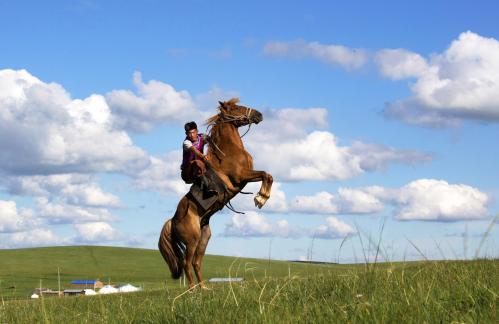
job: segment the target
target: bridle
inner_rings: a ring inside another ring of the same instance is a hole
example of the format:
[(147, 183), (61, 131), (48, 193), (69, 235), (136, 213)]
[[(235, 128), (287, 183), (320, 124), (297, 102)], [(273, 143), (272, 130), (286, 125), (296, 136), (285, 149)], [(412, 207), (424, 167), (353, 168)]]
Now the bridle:
[(222, 118), (221, 117), (222, 122), (246, 121), (248, 122), (248, 128), (244, 134), (240, 136), (240, 138), (244, 137), (250, 130), (253, 123), (250, 118), (251, 112), (254, 110), (251, 108), (245, 107), (246, 111), (245, 114), (235, 116), (235, 115), (226, 114), (221, 112)]
[[(250, 130), (253, 123), (250, 118), (253, 109), (248, 107), (243, 107), (247, 110), (244, 114), (238, 115), (233, 115), (225, 113), (221, 111), (219, 115), (220, 116), (219, 121), (223, 122), (221, 123), (234, 122), (241, 121), (248, 122), (248, 128), (244, 134), (240, 136), (240, 138), (244, 137)], [(215, 144), (217, 143), (212, 142), (213, 146), (225, 157), (225, 153)], [(207, 133), (211, 132), (211, 128), (214, 124), (209, 124), (206, 130), (206, 134)]]

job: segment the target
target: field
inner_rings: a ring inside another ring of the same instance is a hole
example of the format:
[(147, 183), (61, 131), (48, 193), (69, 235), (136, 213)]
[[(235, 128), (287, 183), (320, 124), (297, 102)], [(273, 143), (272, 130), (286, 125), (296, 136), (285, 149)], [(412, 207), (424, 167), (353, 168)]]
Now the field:
[[(57, 247), (48, 248), (13, 250), (0, 250), (0, 323), (16, 323), (39, 322), (53, 323), (72, 322), (91, 323), (232, 322), (402, 322), (476, 322), (491, 323), (498, 322), (499, 260), (489, 260), (389, 263), (361, 265), (315, 265), (263, 260), (207, 256), (204, 265), (203, 274), (206, 278), (233, 276), (244, 277), (245, 281), (241, 283), (210, 284), (211, 291), (189, 291), (179, 282), (170, 279), (165, 265), (158, 252), (149, 250), (103, 247)], [(61, 272), (61, 281), (67, 288), (69, 280), (100, 278), (103, 282), (142, 284), (146, 291), (137, 293), (87, 297), (45, 298), (38, 300), (27, 300), (28, 294), (42, 283), (43, 287), (57, 288), (57, 266)]]

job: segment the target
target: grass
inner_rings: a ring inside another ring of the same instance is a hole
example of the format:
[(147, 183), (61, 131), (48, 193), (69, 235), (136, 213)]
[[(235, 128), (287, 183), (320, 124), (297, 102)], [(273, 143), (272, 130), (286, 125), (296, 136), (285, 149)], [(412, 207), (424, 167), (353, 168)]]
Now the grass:
[[(288, 323), (293, 322), (345, 322), (406, 323), (463, 322), (498, 323), (499, 260), (448, 261), (436, 261), (358, 265), (311, 265), (209, 256), (205, 262), (204, 277), (236, 275), (246, 277), (246, 282), (226, 284), (211, 284), (211, 291), (188, 291), (171, 280), (165, 286), (164, 281), (167, 277), (165, 266), (156, 251), (91, 247), (97, 260), (108, 253), (115, 255), (115, 260), (99, 261), (95, 268), (80, 268), (80, 272), (96, 271), (100, 274), (110, 273), (118, 278), (143, 279), (147, 290), (138, 293), (88, 297), (46, 298), (39, 300), (13, 300), (0, 302), (0, 323), (19, 323), (34, 322), (57, 323), (64, 322), (97, 323), (240, 322)], [(125, 255), (131, 253), (126, 267), (121, 264), (116, 256), (120, 254)], [(113, 266), (129, 269), (130, 274), (114, 272)], [(3, 259), (5, 251), (0, 251), (1, 269), (0, 277), (4, 277)], [(61, 249), (88, 249), (88, 247), (69, 248), (51, 248), (54, 253)], [(135, 263), (134, 257), (140, 255), (144, 264)], [(31, 253), (36, 251), (18, 250), (17, 252)], [(47, 261), (53, 269), (56, 262)], [(75, 268), (73, 275), (77, 275), (78, 267)], [(149, 259), (144, 256), (149, 254), (154, 257)]]
[[(80, 279), (99, 279), (105, 283), (130, 283), (143, 286), (147, 290), (168, 287), (180, 287), (179, 282), (171, 279), (168, 269), (159, 252), (155, 250), (127, 248), (88, 246), (75, 246), (71, 247), (55, 247), (7, 250), (0, 250), (0, 295), (5, 299), (18, 299), (27, 298), (36, 287), (40, 287), (40, 280), (43, 287), (51, 288), (57, 291), (58, 283), (58, 277), (57, 272), (59, 267), (62, 288), (70, 288), (70, 281)], [(241, 276), (243, 271), (247, 277), (263, 278), (267, 276), (280, 277), (287, 276), (291, 270), (295, 274), (303, 275), (310, 271), (326, 270), (328, 266), (316, 266), (278, 261), (272, 261), (257, 259), (238, 259), (237, 264), (231, 265), (236, 258), (220, 256), (208, 255), (204, 257), (203, 268), (203, 275), (205, 279), (213, 277), (223, 277), (228, 275), (228, 269), (232, 266), (232, 277)], [(341, 265), (337, 269), (345, 269), (350, 266)]]

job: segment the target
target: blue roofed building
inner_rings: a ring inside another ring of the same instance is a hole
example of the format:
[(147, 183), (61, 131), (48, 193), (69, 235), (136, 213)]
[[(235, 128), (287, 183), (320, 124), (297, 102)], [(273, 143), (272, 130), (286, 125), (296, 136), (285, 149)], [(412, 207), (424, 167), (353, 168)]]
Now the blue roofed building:
[(76, 288), (80, 288), (85, 289), (83, 288), (99, 289), (103, 287), (104, 285), (101, 281), (97, 280), (73, 280), (72, 282), (71, 280), (71, 285)]

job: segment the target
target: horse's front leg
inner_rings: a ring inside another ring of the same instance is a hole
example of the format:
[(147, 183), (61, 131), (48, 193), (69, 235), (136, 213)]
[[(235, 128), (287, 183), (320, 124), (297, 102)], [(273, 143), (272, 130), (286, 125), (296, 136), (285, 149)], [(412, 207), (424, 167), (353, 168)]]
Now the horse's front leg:
[(271, 175), (264, 171), (246, 170), (241, 173), (241, 182), (255, 182), (262, 181), (262, 185), (258, 193), (254, 199), (255, 204), (258, 208), (262, 208), (263, 206), (270, 197), (271, 190), (273, 179)]

